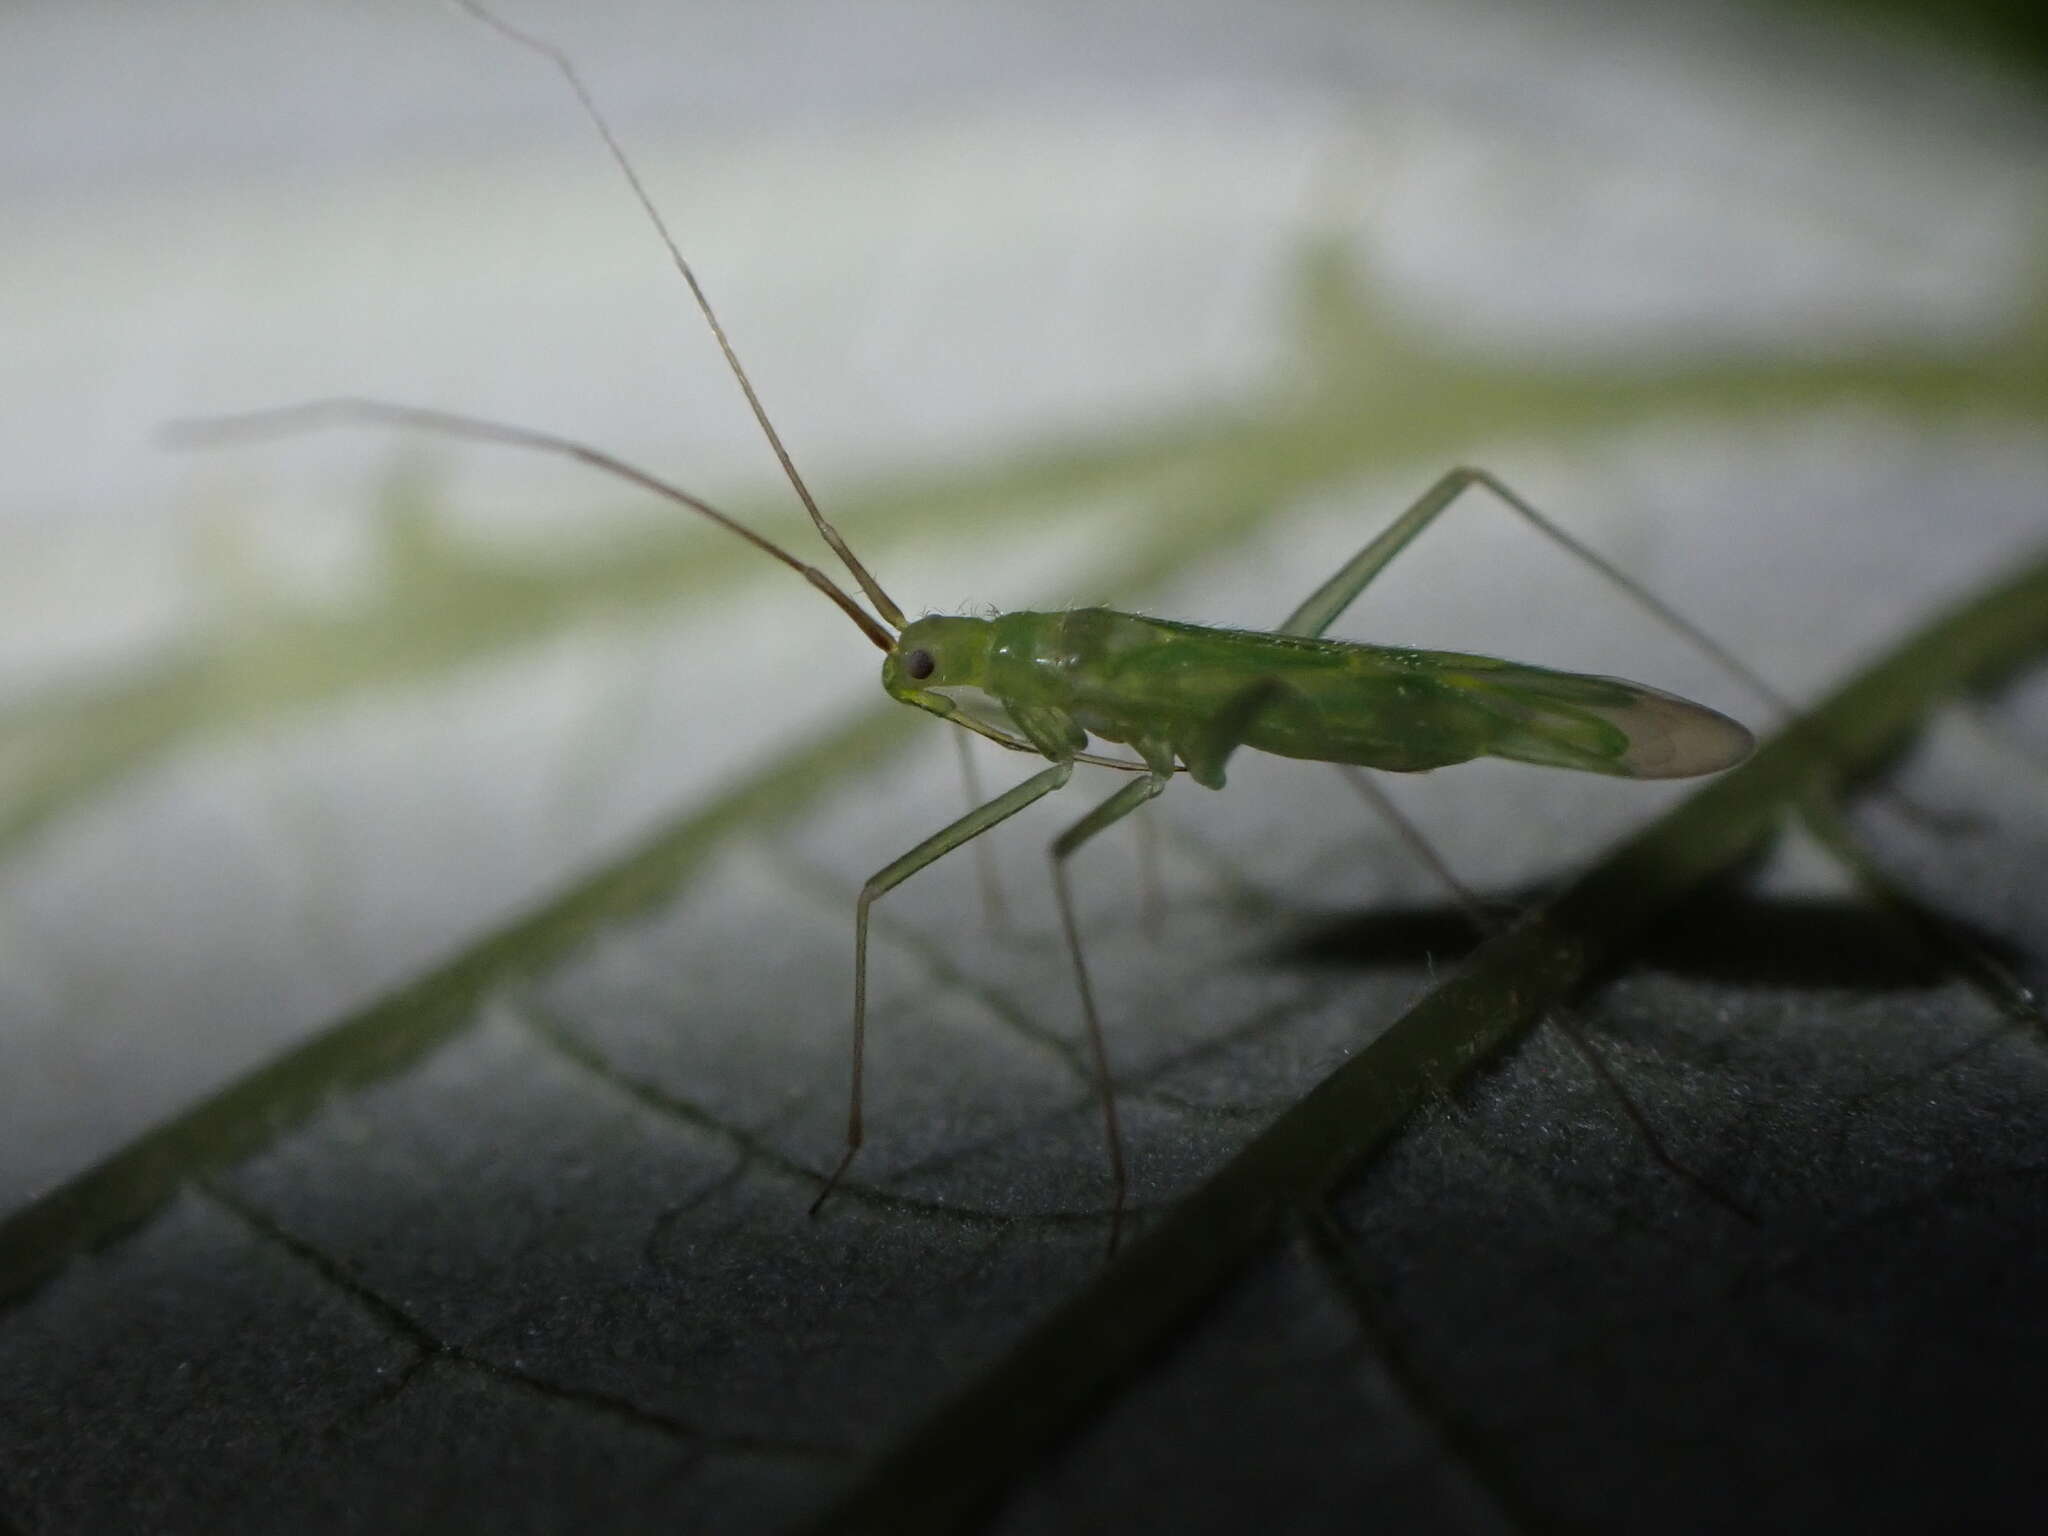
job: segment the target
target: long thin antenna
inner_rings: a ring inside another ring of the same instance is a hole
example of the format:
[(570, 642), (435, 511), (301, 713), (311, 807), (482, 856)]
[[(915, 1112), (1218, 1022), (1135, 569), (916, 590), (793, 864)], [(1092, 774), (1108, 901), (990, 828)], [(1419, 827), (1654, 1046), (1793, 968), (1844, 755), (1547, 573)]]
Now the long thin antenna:
[(616, 476), (699, 513), (802, 575), (812, 585), (834, 601), (877, 647), (887, 653), (894, 646), (893, 636), (827, 575), (701, 499), (602, 450), (551, 434), (437, 410), (353, 397), (337, 397), (245, 414), (172, 421), (162, 430), (165, 440), (175, 445), (195, 445), (230, 438), (277, 435), (344, 421), (367, 420), (425, 429), (452, 436), (493, 442), (566, 456)]
[(900, 631), (906, 618), (825, 517), (807, 487), (765, 411), (701, 284), (571, 59), (559, 47), (496, 16), (476, 0), (455, 0), (467, 13), (506, 38), (547, 58), (562, 74), (601, 137), (688, 286), (778, 460), (821, 536), (840, 558), (886, 623)]

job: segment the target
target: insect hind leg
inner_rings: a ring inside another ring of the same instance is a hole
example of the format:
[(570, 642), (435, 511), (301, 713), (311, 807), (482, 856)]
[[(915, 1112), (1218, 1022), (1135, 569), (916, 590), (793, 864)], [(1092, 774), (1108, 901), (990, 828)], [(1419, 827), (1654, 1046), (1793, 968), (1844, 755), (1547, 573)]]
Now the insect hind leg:
[(1462, 465), (1443, 474), (1415, 502), (1304, 601), (1279, 627), (1278, 633), (1308, 637), (1321, 636), (1380, 573), (1438, 517), (1474, 487), (1483, 488), (1552, 543), (1605, 578), (1635, 604), (1785, 716), (1795, 714), (1793, 706), (1763, 678), (1705, 632), (1632, 577), (1537, 510), (1533, 504), (1487, 470)]
[[(1757, 1215), (1673, 1154), (1583, 1027), (1562, 1007), (1545, 1011), (1538, 1022), (1557, 1030), (1620, 1110), (1656, 1164), (1718, 1206), (1751, 1225), (1757, 1224)], [(1507, 925), (1460, 879), (1421, 831), (1364, 770), (1348, 765), (1337, 765), (1362, 798), (1446, 888), (1483, 941), (1498, 936)]]

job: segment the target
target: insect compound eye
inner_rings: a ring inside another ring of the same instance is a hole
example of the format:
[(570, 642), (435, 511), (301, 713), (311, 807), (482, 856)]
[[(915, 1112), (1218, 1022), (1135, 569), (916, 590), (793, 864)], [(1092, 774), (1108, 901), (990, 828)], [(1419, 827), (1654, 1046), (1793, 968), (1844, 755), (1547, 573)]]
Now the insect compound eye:
[(927, 650), (917, 648), (907, 653), (904, 658), (904, 669), (910, 678), (921, 681), (931, 676), (935, 669), (935, 660)]

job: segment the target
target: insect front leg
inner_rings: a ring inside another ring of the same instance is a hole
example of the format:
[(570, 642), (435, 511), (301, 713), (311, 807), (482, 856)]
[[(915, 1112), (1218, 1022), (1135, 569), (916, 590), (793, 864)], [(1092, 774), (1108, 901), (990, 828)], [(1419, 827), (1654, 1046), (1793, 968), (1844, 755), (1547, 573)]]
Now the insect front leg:
[(856, 943), (850, 1092), (847, 1136), (844, 1153), (809, 1209), (814, 1216), (849, 1168), (863, 1141), (863, 1080), (869, 909), (877, 899), (945, 854), (964, 845), (1037, 800), (1064, 786), (1072, 776), (1073, 763), (1061, 760), (963, 816), (878, 871), (865, 883), (856, 904)]
[[(1008, 913), (991, 847), (986, 841), (975, 840), (973, 845), (978, 880), (981, 889), (984, 924), (992, 933), (1007, 926)], [(966, 804), (971, 808), (983, 802), (983, 791), (968, 732), (953, 732)]]

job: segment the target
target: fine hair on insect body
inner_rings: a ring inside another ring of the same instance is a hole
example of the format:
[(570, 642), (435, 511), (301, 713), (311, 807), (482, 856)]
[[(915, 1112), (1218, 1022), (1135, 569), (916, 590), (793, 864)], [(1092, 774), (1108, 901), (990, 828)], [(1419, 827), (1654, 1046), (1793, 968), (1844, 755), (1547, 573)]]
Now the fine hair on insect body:
[[(1079, 849), (1185, 776), (1207, 789), (1222, 789), (1231, 757), (1239, 748), (1363, 769), (1413, 773), (1486, 756), (1625, 778), (1678, 778), (1718, 772), (1742, 760), (1754, 746), (1748, 729), (1712, 709), (1643, 684), (1468, 654), (1332, 640), (1325, 633), (1390, 562), (1467, 491), (1481, 488), (1738, 677), (1770, 693), (1720, 646), (1484, 470), (1453, 468), (1269, 631), (1216, 628), (1098, 607), (909, 619), (824, 515), (783, 445), (702, 286), (572, 61), (554, 45), (499, 18), (474, 0), (456, 1), (483, 24), (550, 61), (568, 83), (658, 234), (814, 528), (852, 578), (852, 588), (687, 491), (599, 449), (552, 434), (434, 409), (349, 397), (174, 424), (170, 435), (185, 443), (299, 430), (342, 421), (383, 423), (573, 458), (698, 513), (798, 573), (883, 653), (881, 684), (891, 697), (1045, 764), (1026, 779), (966, 812), (875, 872), (856, 899), (850, 1083), (845, 1143), (810, 1208), (814, 1214), (850, 1170), (862, 1145), (869, 916), (874, 903), (906, 879), (1065, 785), (1082, 762), (1123, 772), (1129, 779), (1054, 839), (1048, 853), (1061, 930), (1072, 964), (1103, 1128), (1110, 1188), (1108, 1246), (1120, 1239), (1128, 1184), (1111, 1065), (1071, 896), (1067, 863)], [(1367, 793), (1463, 900), (1462, 886), (1379, 795)], [(971, 712), (955, 690), (995, 701), (1001, 724)], [(1129, 757), (1091, 751), (1091, 738), (1128, 749)]]

